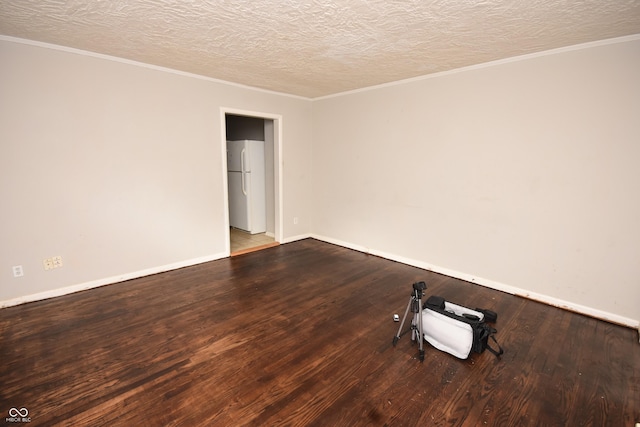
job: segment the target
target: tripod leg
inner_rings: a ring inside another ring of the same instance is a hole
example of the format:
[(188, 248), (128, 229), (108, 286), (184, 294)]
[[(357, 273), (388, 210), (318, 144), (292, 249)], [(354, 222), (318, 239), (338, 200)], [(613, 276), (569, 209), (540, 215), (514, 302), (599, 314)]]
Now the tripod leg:
[(419, 309), (417, 314), (418, 316), (418, 323), (419, 345), (419, 358), (421, 363), (423, 362), (425, 357), (424, 344), (424, 335), (423, 322), (421, 298), (418, 298), (418, 305)]
[(416, 342), (418, 338), (419, 332), (419, 317), (418, 319), (419, 313), (414, 312), (412, 322), (412, 336), (411, 338), (413, 342)]
[(400, 338), (401, 332), (408, 313), (412, 303), (413, 297), (410, 297), (409, 303), (408, 304), (401, 322), (398, 331), (396, 335), (393, 339), (393, 346), (395, 346)]

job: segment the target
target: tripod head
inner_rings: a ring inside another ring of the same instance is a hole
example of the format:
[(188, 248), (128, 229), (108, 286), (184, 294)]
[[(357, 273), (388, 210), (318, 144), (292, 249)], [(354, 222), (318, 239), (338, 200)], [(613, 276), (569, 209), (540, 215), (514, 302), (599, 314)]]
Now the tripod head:
[(419, 281), (421, 282), (415, 282), (413, 285), (413, 290), (412, 295), (418, 298), (419, 298), (424, 295), (424, 290), (428, 289), (427, 288), (427, 284), (423, 281)]

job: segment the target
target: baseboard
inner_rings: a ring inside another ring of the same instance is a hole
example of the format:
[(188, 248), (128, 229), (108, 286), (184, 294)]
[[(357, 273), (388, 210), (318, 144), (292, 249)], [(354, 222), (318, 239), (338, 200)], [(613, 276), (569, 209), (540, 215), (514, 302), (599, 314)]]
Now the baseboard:
[[(304, 239), (311, 238), (390, 260), (459, 279), (500, 291), (519, 296), (616, 324), (637, 329), (640, 337), (640, 320), (628, 318), (601, 310), (515, 287), (491, 280), (474, 276), (469, 274), (441, 267), (424, 262), (373, 249), (332, 238), (314, 234), (305, 234), (286, 238), (281, 243), (288, 243)], [(166, 265), (96, 280), (75, 285), (34, 294), (23, 296), (8, 300), (0, 301), (0, 309), (26, 303), (52, 298), (81, 291), (134, 279), (225, 258), (229, 255), (223, 253), (183, 261)]]
[[(142, 277), (191, 266), (228, 257), (231, 255), (224, 252), (212, 255), (170, 264), (137, 271), (115, 276), (103, 278), (92, 281), (38, 293), (22, 296), (8, 300), (0, 301), (0, 309), (18, 305), (52, 298), (103, 286), (117, 283)], [(308, 234), (285, 238), (282, 243), (287, 243), (305, 239), (311, 236)]]
[(283, 239), (280, 243), (282, 244), (289, 243), (300, 240), (306, 239), (312, 237), (312, 235), (310, 234), (301, 234), (303, 235), (291, 236), (293, 237), (283, 238)]
[(578, 313), (609, 322), (632, 328), (638, 329), (640, 334), (640, 320), (629, 318), (586, 306), (545, 295), (469, 274), (449, 269), (412, 259), (381, 251), (323, 236), (313, 234), (309, 237), (322, 241), (387, 259), (466, 281), (510, 294), (515, 295), (560, 308)]
[(229, 255), (222, 253), (212, 255), (183, 261), (128, 273), (120, 275), (99, 279), (92, 281), (79, 284), (15, 298), (10, 300), (0, 301), (0, 308), (4, 308), (31, 302), (43, 300), (103, 286), (117, 283), (142, 277), (191, 266), (227, 257)]

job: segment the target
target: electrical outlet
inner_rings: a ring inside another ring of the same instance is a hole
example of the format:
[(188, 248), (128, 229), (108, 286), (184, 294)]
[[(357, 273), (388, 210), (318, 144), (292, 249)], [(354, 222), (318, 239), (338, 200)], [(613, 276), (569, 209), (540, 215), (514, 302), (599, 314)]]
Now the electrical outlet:
[(293, 220), (294, 225), (297, 225), (298, 223), (298, 217), (294, 217)]
[(60, 256), (54, 256), (56, 257), (48, 258), (43, 260), (43, 265), (45, 270), (49, 270), (62, 267), (62, 257)]
[(24, 276), (24, 273), (22, 265), (17, 265), (19, 266), (13, 266), (12, 268), (14, 277), (20, 277)]

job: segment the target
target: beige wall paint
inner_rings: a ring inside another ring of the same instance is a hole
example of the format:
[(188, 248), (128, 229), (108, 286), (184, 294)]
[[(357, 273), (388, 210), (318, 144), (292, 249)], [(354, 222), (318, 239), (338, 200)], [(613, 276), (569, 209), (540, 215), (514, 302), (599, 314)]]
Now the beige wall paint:
[[(505, 290), (523, 293), (626, 324), (638, 324), (640, 229), (640, 174), (635, 166), (640, 155), (638, 114), (640, 110), (640, 41), (633, 40), (524, 59), (313, 101), (278, 95), (120, 61), (0, 39), (0, 195), (4, 203), (0, 231), (0, 301), (13, 303), (87, 285), (95, 285), (226, 255), (222, 167), (221, 108), (268, 113), (282, 117), (283, 208), (284, 242), (309, 235), (432, 269)], [(44, 271), (42, 258), (63, 255), (64, 268)], [(25, 277), (12, 278), (12, 265), (24, 265)]]
[(448, 273), (497, 288), (527, 295), (635, 326), (640, 320), (640, 80), (640, 40), (636, 39), (521, 59), (314, 101), (313, 166), (313, 232), (317, 237)]
[[(99, 284), (226, 255), (222, 141), (220, 109), (224, 107), (263, 112), (282, 116), (283, 125), (284, 240), (309, 232), (310, 194), (311, 100), (279, 95), (105, 58), (0, 39), (0, 171), (0, 196), (3, 200), (0, 233), (0, 301), (13, 303), (32, 294), (43, 296), (58, 289)], [(42, 259), (62, 255), (64, 267), (45, 272)], [(25, 277), (13, 278), (11, 266), (23, 265)], [(293, 216), (302, 218), (294, 227)]]

